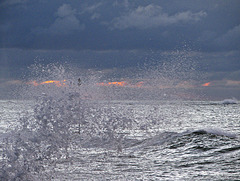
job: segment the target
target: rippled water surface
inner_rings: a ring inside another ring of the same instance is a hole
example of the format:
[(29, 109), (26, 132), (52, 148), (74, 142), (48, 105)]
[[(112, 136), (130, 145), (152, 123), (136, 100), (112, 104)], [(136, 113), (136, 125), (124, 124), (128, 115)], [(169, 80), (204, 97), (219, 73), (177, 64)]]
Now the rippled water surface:
[[(32, 177), (28, 177), (29, 179), (42, 180), (52, 179), (53, 180), (240, 180), (240, 104), (230, 104), (226, 105), (219, 102), (205, 102), (158, 101), (84, 101), (89, 107), (77, 110), (72, 108), (65, 108), (66, 112), (55, 109), (60, 112), (55, 115), (57, 121), (64, 114), (64, 119), (81, 119), (80, 123), (73, 126), (70, 130), (71, 135), (68, 139), (69, 145), (69, 155), (66, 157), (60, 156), (52, 161), (48, 162), (49, 157), (41, 162), (46, 169), (36, 176), (37, 171), (35, 171)], [(0, 114), (1, 140), (3, 141), (9, 131), (18, 125), (20, 118), (26, 116), (30, 119), (40, 120), (39, 116), (34, 118), (36, 111), (34, 101), (0, 101)], [(48, 113), (45, 111), (40, 119), (53, 119), (53, 117), (48, 117)], [(49, 134), (48, 137), (52, 136), (57, 139), (55, 134)], [(27, 163), (38, 162), (39, 157), (33, 161)], [(74, 115), (68, 113), (75, 110)]]

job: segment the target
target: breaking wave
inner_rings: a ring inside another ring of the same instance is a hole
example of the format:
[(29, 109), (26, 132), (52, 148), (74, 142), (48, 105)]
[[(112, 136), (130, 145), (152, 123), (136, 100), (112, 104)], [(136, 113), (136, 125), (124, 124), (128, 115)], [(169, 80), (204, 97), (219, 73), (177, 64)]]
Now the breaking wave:
[[(88, 76), (88, 80), (84, 81), (84, 84), (80, 87), (76, 81), (78, 78), (71, 74), (66, 73), (64, 67), (52, 65), (46, 67), (37, 66), (33, 67), (34, 71), (41, 69), (42, 74), (37, 74), (38, 82), (47, 78), (59, 80), (68, 79), (61, 87), (47, 84), (37, 86), (22, 86), (23, 98), (35, 99), (35, 105), (32, 113), (28, 113), (16, 123), (15, 128), (0, 136), (3, 141), (0, 178), (3, 180), (38, 180), (39, 177), (47, 180), (53, 178), (54, 166), (59, 159), (69, 159), (69, 151), (75, 146), (80, 147), (93, 147), (99, 144), (105, 144), (110, 149), (115, 149), (121, 152), (121, 141), (127, 133), (136, 123), (127, 117), (121, 112), (116, 113), (114, 107), (110, 106), (105, 102), (97, 106), (95, 99), (103, 98), (104, 93), (96, 85), (95, 76)], [(127, 114), (131, 115), (131, 110), (125, 110)]]
[(224, 99), (222, 102), (221, 100), (221, 104), (238, 104), (238, 100), (234, 98), (232, 99)]
[[(31, 112), (26, 112), (24, 116), (6, 133), (1, 135), (1, 139), (3, 143), (1, 150), (2, 154), (1, 162), (0, 180), (39, 180), (39, 178), (46, 180), (51, 180), (57, 178), (56, 165), (60, 162), (72, 162), (73, 152), (80, 149), (104, 149), (118, 153), (126, 152), (129, 158), (139, 154), (143, 150), (153, 147), (164, 146), (165, 149), (175, 149), (184, 146), (186, 150), (208, 150), (212, 149), (219, 152), (225, 152), (239, 150), (239, 146), (231, 147), (220, 147), (223, 141), (227, 142), (233, 140), (238, 143), (238, 139), (234, 134), (217, 129), (208, 129), (190, 130), (183, 132), (159, 132), (158, 128), (160, 123), (158, 115), (161, 111), (158, 106), (148, 107), (139, 105), (141, 111), (137, 113), (133, 106), (126, 106), (126, 104), (118, 106), (108, 100), (120, 94), (119, 87), (112, 88), (108, 92), (105, 87), (96, 86), (100, 79), (100, 75), (90, 72), (87, 76), (81, 75), (82, 83), (77, 82), (79, 76), (72, 72), (67, 71), (63, 66), (50, 65), (45, 67), (40, 65), (36, 65), (32, 67), (36, 82), (42, 82), (45, 80), (67, 80), (60, 82), (55, 82), (57, 85), (43, 84), (39, 83), (35, 85), (29, 84), (22, 86), (20, 90), (24, 99), (34, 99), (34, 106)], [(139, 90), (135, 89), (130, 95), (131, 96)], [(144, 110), (149, 110), (145, 114)]]

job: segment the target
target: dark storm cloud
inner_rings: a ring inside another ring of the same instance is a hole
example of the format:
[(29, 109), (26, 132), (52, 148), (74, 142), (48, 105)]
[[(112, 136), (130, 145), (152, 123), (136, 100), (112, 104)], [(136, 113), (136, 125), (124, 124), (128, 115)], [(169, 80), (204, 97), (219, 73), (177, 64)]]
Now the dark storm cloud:
[(57, 0), (48, 1), (42, 0), (38, 1), (20, 0), (13, 0), (9, 1), (3, 1), (0, 5), (1, 16), (0, 31), (3, 36), (0, 42), (1, 48), (13, 48), (52, 49), (91, 49), (95, 50), (112, 49), (144, 49), (149, 48), (169, 50), (177, 47), (183, 40), (187, 40), (200, 49), (205, 51), (229, 50), (239, 50), (239, 31), (240, 21), (238, 17), (240, 16), (240, 5), (239, 1), (207, 1), (203, 3), (202, 1), (156, 1), (152, 0), (146, 1), (79, 1), (71, 1)]
[[(27, 67), (35, 62), (45, 64), (57, 62), (67, 62), (74, 66), (86, 69), (112, 69), (115, 75), (120, 77), (125, 76), (124, 70), (134, 73), (133, 69), (149, 65), (162, 65), (167, 62), (180, 60), (185, 57), (177, 57), (175, 52), (184, 52), (188, 55), (189, 63), (194, 65), (196, 69), (204, 75), (199, 77), (200, 85), (206, 81), (212, 81), (219, 85), (230, 86), (229, 82), (239, 87), (240, 53), (240, 2), (236, 0), (210, 0), (206, 1), (198, 0), (175, 0), (171, 1), (161, 0), (90, 0), (79, 1), (75, 0), (5, 0), (0, 2), (0, 88), (14, 84), (22, 75), (26, 74)], [(207, 78), (200, 82), (201, 77)]]

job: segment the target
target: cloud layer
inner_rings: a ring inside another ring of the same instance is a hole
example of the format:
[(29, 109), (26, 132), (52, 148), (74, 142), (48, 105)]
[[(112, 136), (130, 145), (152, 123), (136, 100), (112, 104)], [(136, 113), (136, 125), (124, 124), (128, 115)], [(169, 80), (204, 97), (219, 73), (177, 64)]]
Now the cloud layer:
[[(0, 89), (10, 85), (12, 79), (17, 80), (22, 74), (27, 72), (26, 67), (38, 61), (44, 64), (68, 62), (76, 67), (91, 69), (111, 70), (115, 73), (107, 76), (118, 77), (125, 76), (124, 70), (128, 70), (132, 74), (134, 69), (148, 65), (160, 65), (171, 62), (176, 54), (182, 52), (190, 56), (191, 62), (188, 66), (196, 64), (196, 70), (207, 79), (197, 83), (200, 85), (207, 82), (212, 82), (213, 88), (226, 87), (234, 87), (234, 91), (238, 90), (240, 78), (240, 52), (240, 5), (239, 0), (213, 0), (209, 1), (195, 0), (174, 0), (170, 1), (160, 0), (116, 0), (112, 1), (86, 0), (81, 1), (75, 0), (68, 1), (64, 0), (9, 0), (0, 2)], [(187, 60), (183, 55), (174, 58), (178, 60)]]
[(201, 11), (196, 13), (192, 13), (191, 11), (180, 12), (173, 15), (170, 15), (166, 13), (164, 13), (162, 7), (157, 5), (156, 5), (151, 4), (144, 7), (140, 6), (136, 9), (120, 17), (114, 19), (112, 23), (113, 24), (113, 28), (120, 29), (120, 30), (130, 28), (142, 28), (140, 29), (155, 28), (161, 26), (167, 26), (182, 23), (196, 22), (207, 16), (207, 12)]
[(237, 0), (223, 1), (214, 0), (203, 3), (199, 0), (193, 2), (188, 0), (167, 2), (150, 0), (146, 1), (141, 0), (125, 1), (100, 1), (95, 0), (87, 1), (80, 1), (52, 0), (51, 3), (47, 1), (12, 0), (0, 3), (1, 20), (0, 23), (0, 32), (2, 36), (0, 40), (0, 48), (59, 49), (70, 49), (77, 50), (90, 49), (94, 50), (125, 49), (147, 49), (170, 50), (174, 49), (186, 41), (202, 51), (240, 50), (239, 32), (240, 20), (239, 21), (240, 4)]

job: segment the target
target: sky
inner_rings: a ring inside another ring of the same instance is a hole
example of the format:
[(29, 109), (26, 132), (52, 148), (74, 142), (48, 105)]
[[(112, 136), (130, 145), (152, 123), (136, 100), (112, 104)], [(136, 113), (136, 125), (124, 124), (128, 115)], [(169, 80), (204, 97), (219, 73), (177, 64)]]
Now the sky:
[[(0, 5), (0, 90), (2, 97), (15, 85), (23, 82), (23, 77), (27, 75), (28, 67), (37, 62), (43, 64), (67, 62), (73, 66), (85, 70), (91, 69), (106, 72), (106, 79), (113, 81), (122, 81), (128, 74), (128, 78), (136, 79), (133, 72), (147, 65), (158, 67), (170, 62), (179, 65), (178, 61), (193, 65), (196, 73), (194, 85), (201, 85), (207, 82), (212, 82), (209, 86), (204, 87), (204, 92), (209, 98), (218, 99), (236, 97), (240, 99), (240, 6), (239, 0), (174, 0), (170, 1), (162, 0), (86, 0), (79, 1), (74, 0), (1, 0)], [(145, 76), (146, 80), (152, 76)]]

